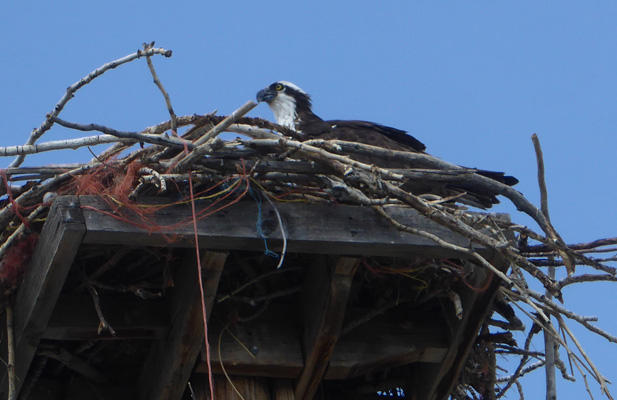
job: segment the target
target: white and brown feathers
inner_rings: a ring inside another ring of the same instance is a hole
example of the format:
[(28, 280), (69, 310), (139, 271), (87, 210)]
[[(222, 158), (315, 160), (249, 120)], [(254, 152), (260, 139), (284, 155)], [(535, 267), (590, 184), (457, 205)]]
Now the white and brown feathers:
[[(324, 120), (313, 113), (311, 99), (309, 95), (293, 83), (284, 81), (278, 81), (261, 90), (257, 94), (257, 101), (267, 103), (273, 112), (277, 123), (300, 133), (307, 139), (334, 139), (367, 144), (393, 150), (424, 153), (426, 146), (414, 137), (401, 130), (371, 122), (356, 120)], [(408, 186), (415, 194), (437, 194), (445, 197), (465, 192), (466, 194), (458, 199), (463, 203), (483, 208), (488, 208), (499, 202), (494, 194), (462, 184), (446, 184), (428, 183), (424, 185), (416, 183)], [(374, 158), (354, 154), (353, 159), (386, 168), (411, 168), (415, 167), (396, 160)], [(511, 186), (519, 183), (517, 179), (500, 172), (481, 170), (475, 170), (479, 174)]]

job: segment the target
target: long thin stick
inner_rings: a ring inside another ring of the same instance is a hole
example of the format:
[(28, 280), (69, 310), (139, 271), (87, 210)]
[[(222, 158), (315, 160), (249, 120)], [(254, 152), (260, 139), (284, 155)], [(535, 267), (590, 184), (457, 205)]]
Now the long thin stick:
[(7, 369), (8, 377), (8, 381), (9, 391), (8, 400), (15, 400), (17, 395), (16, 388), (15, 363), (14, 335), (12, 303), (9, 297), (6, 302), (6, 310), (7, 332), (8, 361)]
[[(47, 131), (52, 127), (54, 123), (53, 118), (58, 116), (64, 108), (68, 101), (74, 97), (75, 92), (91, 82), (93, 80), (107, 71), (134, 60), (146, 56), (151, 56), (157, 54), (167, 57), (171, 57), (173, 51), (160, 48), (152, 48), (146, 51), (139, 50), (135, 53), (130, 54), (117, 60), (107, 63), (93, 71), (89, 74), (72, 85), (68, 87), (64, 95), (47, 116), (44, 122), (36, 129), (32, 133), (24, 145), (32, 145)], [(10, 167), (17, 167), (23, 163), (25, 156), (20, 154), (10, 165)]]
[(184, 141), (181, 139), (173, 137), (168, 137), (161, 135), (151, 135), (140, 132), (133, 132), (121, 131), (97, 124), (80, 124), (63, 120), (53, 116), (52, 120), (62, 126), (72, 129), (83, 131), (97, 131), (120, 138), (127, 139), (131, 139), (135, 141), (144, 142), (153, 144), (170, 146), (182, 149), (186, 146), (191, 150), (193, 147), (192, 143)]
[(381, 215), (398, 229), (416, 235), (428, 238), (443, 247), (467, 254), (476, 259), (479, 263), (497, 276), (511, 287), (517, 288), (523, 300), (537, 312), (544, 320), (548, 319), (544, 312), (536, 305), (532, 302), (524, 289), (491, 264), (477, 252), (471, 249), (467, 249), (447, 242), (432, 233), (408, 226), (400, 223), (393, 218), (380, 206), (374, 206), (373, 208)]
[(219, 134), (225, 131), (229, 126), (233, 124), (251, 110), (257, 106), (257, 102), (249, 101), (242, 106), (227, 117), (220, 123), (213, 128), (196, 141), (194, 143), (196, 147), (192, 152), (185, 156), (181, 153), (182, 158), (178, 157), (174, 159), (179, 161), (174, 169), (177, 171), (181, 171), (185, 170), (199, 158), (205, 154), (210, 150), (209, 141), (214, 138)]
[(564, 324), (559, 315), (556, 317), (559, 321), (560, 325), (565, 331), (572, 340), (577, 348), (592, 371), (596, 380), (600, 385), (602, 393), (612, 400), (613, 398), (608, 389), (606, 385), (607, 381), (605, 377), (598, 371), (595, 365), (591, 360), (583, 349), (581, 345), (570, 329)]
[[(532, 140), (536, 154), (538, 173), (538, 179), (541, 196), (541, 210), (550, 226), (550, 220), (548, 206), (548, 196), (544, 176), (545, 175), (544, 168), (544, 164), (542, 151), (537, 134), (532, 134)], [(569, 276), (574, 272), (574, 262), (566, 252), (560, 252), (559, 253), (563, 260)], [(560, 241), (563, 243), (558, 233), (554, 229), (547, 232), (547, 236), (555, 242)]]
[[(147, 63), (155, 84), (159, 89), (164, 97), (168, 111), (170, 115), (171, 121), (171, 129), (173, 134), (177, 136), (177, 118), (172, 106), (170, 98), (162, 83), (161, 83), (156, 72), (150, 56), (147, 55), (146, 58)], [(153, 48), (155, 42), (151, 42), (150, 44), (143, 43), (144, 50), (147, 51)]]
[[(330, 162), (330, 164), (342, 173), (351, 172), (350, 168), (356, 168), (377, 175), (383, 179), (402, 181), (406, 178), (401, 173), (396, 173), (389, 169), (379, 167), (354, 160), (347, 156), (332, 153), (322, 148), (311, 145), (309, 143), (317, 144), (316, 141), (300, 142), (284, 138), (276, 140), (270, 139), (257, 139), (246, 143), (255, 147), (274, 147), (295, 148), (304, 152), (312, 158), (316, 156)], [(546, 234), (561, 240), (552, 226), (541, 211), (525, 198), (515, 189), (478, 174), (473, 174), (473, 178), (466, 178), (467, 183), (472, 183), (480, 188), (505, 196), (513, 202), (518, 208), (532, 217)], [(461, 167), (444, 162), (438, 163), (435, 157), (407, 152), (399, 152), (351, 142), (331, 141), (331, 143), (339, 145), (348, 144), (356, 148), (370, 148), (378, 153), (384, 151), (391, 153), (400, 153), (401, 157), (414, 157), (422, 156), (425, 161), (435, 162), (438, 169), (461, 169)], [(413, 195), (386, 182), (384, 186), (389, 186), (394, 191), (408, 198)], [(546, 285), (550, 286), (550, 281), (544, 276), (534, 276), (542, 281)], [(341, 163), (337, 169), (334, 161)], [(446, 164), (452, 167), (445, 168)], [(511, 256), (516, 257), (518, 255), (511, 254)], [(456, 180), (456, 175), (451, 178)], [(435, 221), (442, 223), (439, 219)], [(458, 222), (451, 220), (454, 224)], [(428, 217), (433, 219), (433, 215)]]
[(263, 279), (276, 274), (289, 272), (301, 270), (301, 267), (291, 267), (283, 269), (277, 269), (270, 271), (255, 278), (238, 287), (230, 293), (219, 298), (216, 302), (220, 303), (232, 297), (247, 287)]
[[(555, 343), (552, 335), (545, 331), (544, 333), (545, 353), (546, 398), (548, 400), (557, 400), (556, 386), (555, 363)], [(532, 140), (536, 154), (537, 166), (537, 176), (541, 199), (541, 211), (550, 222), (548, 203), (548, 193), (545, 181), (545, 173), (543, 155), (538, 136), (533, 133)], [(550, 266), (548, 270), (548, 277), (555, 280), (555, 267)], [(548, 300), (552, 300), (552, 295), (550, 291), (546, 289), (546, 295)], [(550, 315), (549, 313), (547, 324), (551, 324)]]
[(121, 142), (128, 143), (134, 143), (138, 140), (130, 139), (124, 139), (109, 135), (98, 135), (83, 138), (45, 142), (45, 143), (29, 145), (0, 147), (0, 157), (11, 157), (21, 155), (25, 155), (57, 150), (76, 149), (82, 147)]

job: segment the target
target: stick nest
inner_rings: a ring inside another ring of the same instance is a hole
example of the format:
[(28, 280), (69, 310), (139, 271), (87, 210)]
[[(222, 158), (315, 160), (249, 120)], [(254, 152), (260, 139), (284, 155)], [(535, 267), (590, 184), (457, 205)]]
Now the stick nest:
[[(103, 66), (68, 88), (66, 94), (24, 145), (0, 149), (0, 154), (18, 157), (10, 167), (2, 171), (4, 199), (0, 205), (0, 279), (5, 293), (19, 286), (22, 266), (27, 264), (50, 204), (57, 195), (95, 195), (105, 199), (118, 216), (136, 214), (147, 221), (148, 213), (157, 210), (139, 207), (140, 200), (147, 197), (162, 197), (188, 203), (196, 199), (224, 204), (257, 195), (272, 202), (343, 203), (371, 207), (398, 229), (429, 238), (445, 248), (465, 254), (469, 262), (494, 274), (500, 285), (493, 307), (495, 314), (485, 321), (451, 398), (465, 399), (502, 397), (512, 386), (522, 391), (518, 378), (548, 363), (543, 352), (530, 350), (531, 338), (544, 330), (561, 348), (552, 361), (566, 379), (573, 379), (573, 371), (568, 371), (559, 355), (563, 353), (581, 374), (591, 376), (610, 399), (606, 380), (598, 371), (564, 321), (569, 319), (614, 343), (617, 339), (591, 323), (589, 318), (575, 314), (562, 306), (562, 289), (572, 284), (599, 281), (615, 281), (615, 238), (603, 239), (588, 243), (567, 245), (552, 226), (546, 215), (514, 189), (480, 175), (471, 169), (464, 169), (424, 154), (409, 154), (351, 142), (315, 140), (305, 141), (293, 131), (261, 119), (244, 117), (256, 104), (249, 102), (228, 117), (211, 114), (177, 117), (149, 59), (156, 55), (172, 56), (170, 51), (154, 48), (152, 43), (142, 50)], [(107, 70), (142, 57), (146, 59), (168, 107), (170, 120), (135, 133), (94, 124), (78, 124), (60, 119), (59, 114), (76, 91)], [(539, 232), (501, 219), (472, 213), (456, 203), (457, 198), (445, 199), (428, 194), (407, 192), (401, 185), (410, 181), (439, 184), (465, 182), (468, 186), (502, 196), (535, 220), (540, 228)], [(452, 282), (465, 280), (464, 265), (441, 260), (426, 260), (413, 268), (416, 287), (403, 299), (382, 290), (381, 308), (401, 307), (412, 299), (442, 297), (457, 304)], [(503, 274), (471, 248), (462, 248), (390, 217), (386, 209), (391, 206), (408, 207), (466, 237), (475, 245), (492, 249), (511, 264), (510, 270)], [(96, 145), (111, 144), (89, 163), (25, 168), (20, 166), (27, 154)], [(38, 139), (54, 125), (98, 134), (68, 141), (37, 143)], [(368, 155), (376, 160), (394, 158), (409, 162), (409, 169), (392, 170), (361, 162)], [(503, 376), (497, 366), (497, 355), (505, 355), (519, 360), (517, 370)], [(545, 267), (565, 267), (573, 272), (575, 266), (588, 266), (559, 280), (549, 277)], [(381, 261), (368, 260), (361, 276), (368, 280), (383, 272)], [(408, 279), (409, 269), (390, 267), (387, 274)], [(527, 334), (523, 319), (530, 322)], [(589, 257), (593, 253), (601, 253), (601, 258)], [(524, 338), (519, 344), (514, 335)]]

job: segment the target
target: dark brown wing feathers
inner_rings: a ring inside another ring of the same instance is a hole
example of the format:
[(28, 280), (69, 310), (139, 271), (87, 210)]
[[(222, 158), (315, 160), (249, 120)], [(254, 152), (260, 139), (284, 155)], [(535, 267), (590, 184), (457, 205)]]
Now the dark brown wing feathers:
[[(393, 150), (417, 152), (424, 152), (426, 146), (414, 137), (399, 129), (364, 121), (346, 120), (334, 120), (324, 121), (318, 118), (311, 121), (303, 121), (298, 128), (307, 138), (332, 139), (362, 143)], [(417, 194), (425, 194), (430, 193), (437, 194), (443, 197), (448, 197), (464, 191), (468, 194), (458, 199), (464, 203), (483, 208), (488, 208), (499, 202), (494, 194), (468, 185), (456, 184), (437, 184), (433, 182), (422, 183), (418, 182), (409, 182), (403, 186)], [(359, 161), (376, 165), (386, 168), (407, 168), (412, 167), (398, 160), (380, 159), (368, 156), (354, 155), (353, 158)], [(517, 184), (518, 180), (501, 172), (482, 170), (476, 170), (478, 174), (511, 186)]]

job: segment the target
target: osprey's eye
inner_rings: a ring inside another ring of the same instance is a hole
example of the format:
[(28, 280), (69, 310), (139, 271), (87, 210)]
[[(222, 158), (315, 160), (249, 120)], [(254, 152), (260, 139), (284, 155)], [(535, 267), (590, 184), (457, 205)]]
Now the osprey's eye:
[(283, 86), (282, 84), (276, 84), (275, 89), (278, 91), (282, 91), (284, 87)]

